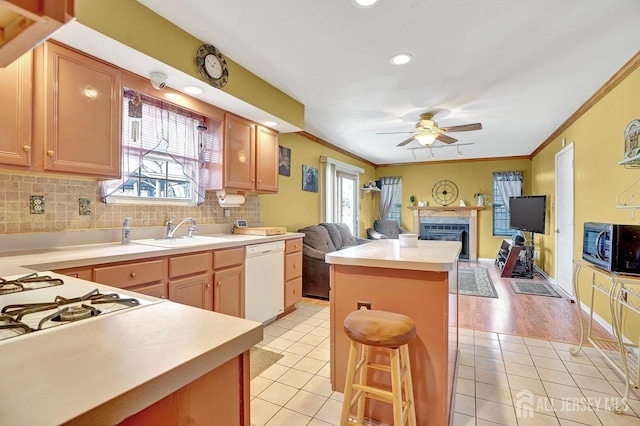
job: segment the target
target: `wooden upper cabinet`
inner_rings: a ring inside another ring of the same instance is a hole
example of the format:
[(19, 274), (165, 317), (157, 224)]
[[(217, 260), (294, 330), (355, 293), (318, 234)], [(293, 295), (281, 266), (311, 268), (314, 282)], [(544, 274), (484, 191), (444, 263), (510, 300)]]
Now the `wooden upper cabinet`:
[(245, 119), (228, 114), (225, 117), (225, 160), (224, 164), (225, 176), (225, 187), (230, 188), (249, 191), (253, 190), (255, 181), (254, 170), (255, 124)]
[(258, 125), (248, 120), (227, 113), (225, 119), (224, 180), (223, 184), (224, 188), (262, 193), (276, 193), (278, 189), (278, 161), (279, 157), (278, 132)]
[(31, 147), (32, 135), (31, 131), (32, 113), (32, 53), (28, 52), (5, 68), (0, 68), (0, 164), (8, 164), (28, 167), (31, 163)]
[(48, 37), (55, 31), (75, 16), (75, 0), (5, 0), (0, 2), (0, 68), (5, 67), (30, 50)]
[(120, 177), (121, 133), (121, 108), (122, 90), (120, 69), (53, 43), (45, 43), (45, 51), (44, 94), (45, 98), (44, 107), (45, 129), (44, 170), (71, 172), (100, 177)]
[(259, 192), (278, 192), (278, 178), (279, 170), (278, 166), (279, 160), (279, 155), (278, 132), (261, 126), (257, 126), (256, 149), (256, 176), (255, 189)]

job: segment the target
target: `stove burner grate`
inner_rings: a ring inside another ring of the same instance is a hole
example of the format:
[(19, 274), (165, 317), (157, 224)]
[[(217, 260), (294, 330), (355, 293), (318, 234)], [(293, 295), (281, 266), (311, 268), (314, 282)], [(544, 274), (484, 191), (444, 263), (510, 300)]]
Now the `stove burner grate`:
[(53, 278), (49, 276), (40, 276), (36, 273), (32, 273), (25, 276), (11, 280), (7, 280), (0, 277), (0, 295), (13, 293), (60, 285), (65, 284), (62, 280), (57, 278)]

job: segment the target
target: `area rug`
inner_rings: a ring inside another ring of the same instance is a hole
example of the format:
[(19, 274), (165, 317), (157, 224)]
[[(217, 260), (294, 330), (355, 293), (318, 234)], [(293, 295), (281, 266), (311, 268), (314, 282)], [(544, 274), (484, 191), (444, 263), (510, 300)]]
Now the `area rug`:
[(256, 377), (284, 356), (284, 355), (260, 348), (255, 347), (251, 347), (250, 352), (250, 380)]
[(459, 295), (465, 295), (476, 296), (494, 298), (498, 298), (497, 292), (491, 279), (489, 272), (486, 268), (478, 267), (459, 267), (458, 271), (459, 277)]
[(556, 292), (551, 286), (544, 282), (528, 281), (520, 281), (510, 280), (510, 283), (514, 291), (519, 294), (524, 294), (535, 295), (560, 298), (562, 296)]

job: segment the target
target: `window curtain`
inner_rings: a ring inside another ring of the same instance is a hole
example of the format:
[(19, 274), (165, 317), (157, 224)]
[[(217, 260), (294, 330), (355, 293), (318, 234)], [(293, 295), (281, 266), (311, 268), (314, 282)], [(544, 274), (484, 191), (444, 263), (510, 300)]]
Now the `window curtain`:
[(401, 177), (384, 177), (380, 179), (381, 183), (380, 205), (379, 210), (379, 219), (383, 220), (387, 219), (391, 210), (395, 196), (400, 191), (400, 187)]
[(494, 179), (499, 190), (505, 209), (509, 212), (509, 198), (520, 196), (522, 195), (523, 181), (523, 176), (521, 171), (517, 171), (513, 172), (494, 172)]
[(211, 136), (206, 134), (205, 117), (190, 111), (125, 88), (123, 103), (122, 132), (122, 178), (100, 182), (101, 201), (108, 203), (107, 197), (117, 194), (129, 180), (145, 173), (143, 159), (148, 155), (163, 158), (170, 162), (174, 162), (191, 184), (191, 189), (197, 193), (197, 205), (204, 203), (207, 171), (206, 161), (210, 156), (206, 150), (213, 142)]

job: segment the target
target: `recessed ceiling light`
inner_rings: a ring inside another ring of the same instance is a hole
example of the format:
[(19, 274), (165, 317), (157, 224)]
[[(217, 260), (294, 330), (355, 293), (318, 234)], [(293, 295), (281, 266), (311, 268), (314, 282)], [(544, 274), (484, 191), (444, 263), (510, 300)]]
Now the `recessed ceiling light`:
[(201, 89), (203, 88), (196, 86), (188, 85), (183, 87), (183, 91), (188, 94), (195, 95), (199, 95), (204, 93), (204, 89)]
[(390, 58), (390, 63), (394, 65), (401, 65), (405, 64), (409, 62), (413, 59), (413, 56), (407, 53), (400, 53)]
[(353, 4), (357, 7), (364, 8), (369, 8), (375, 6), (378, 2), (380, 0), (352, 0)]
[(166, 92), (165, 97), (172, 100), (177, 100), (181, 99), (181, 96), (175, 93), (167, 93)]
[(267, 126), (276, 126), (278, 123), (274, 121), (265, 121), (263, 124)]

